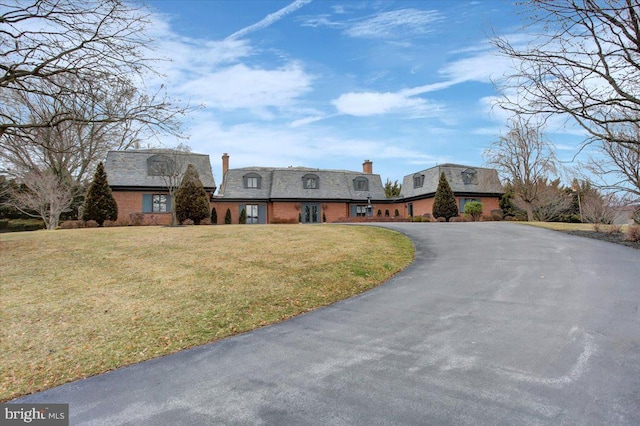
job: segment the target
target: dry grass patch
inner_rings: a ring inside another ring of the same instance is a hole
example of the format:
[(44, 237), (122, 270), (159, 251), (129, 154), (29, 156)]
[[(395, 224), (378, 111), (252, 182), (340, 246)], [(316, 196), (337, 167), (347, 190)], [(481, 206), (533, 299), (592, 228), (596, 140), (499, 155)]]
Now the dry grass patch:
[(218, 339), (282, 320), (354, 295), (378, 285), (409, 264), (413, 258), (413, 248), (408, 238), (392, 231), (373, 227), (335, 226), (266, 225), (262, 226), (142, 227), (85, 229), (8, 234), (0, 234), (0, 248), (3, 260), (0, 266), (0, 318), (2, 326), (0, 330), (0, 402), (5, 400)]
[(629, 226), (627, 225), (610, 225), (600, 224), (578, 223), (548, 222), (517, 222), (519, 223), (541, 227), (548, 229), (565, 232), (582, 231), (590, 231), (608, 233), (624, 233), (628, 232)]
[(536, 226), (544, 228), (553, 230), (566, 232), (567, 231), (593, 231), (593, 224), (581, 223), (574, 223), (552, 222), (516, 222), (522, 224)]

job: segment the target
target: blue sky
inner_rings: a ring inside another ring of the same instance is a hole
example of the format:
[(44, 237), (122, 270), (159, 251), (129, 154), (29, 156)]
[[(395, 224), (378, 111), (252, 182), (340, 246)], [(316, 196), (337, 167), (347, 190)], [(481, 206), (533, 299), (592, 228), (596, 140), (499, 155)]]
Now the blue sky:
[[(508, 72), (510, 62), (494, 52), (487, 39), (493, 32), (524, 41), (518, 7), (508, 1), (443, 1), (273, 0), (267, 1), (147, 0), (152, 11), (159, 55), (172, 58), (161, 66), (170, 95), (199, 107), (184, 120), (191, 138), (186, 142), (194, 152), (210, 154), (216, 180), (221, 181), (220, 156), (227, 151), (232, 168), (255, 166), (303, 166), (330, 169), (361, 170), (363, 160), (372, 160), (374, 171), (384, 179), (402, 180), (402, 176), (446, 162), (483, 166), (482, 151), (504, 131), (508, 114), (490, 106), (497, 95), (492, 82)], [(554, 123), (547, 133), (558, 148), (557, 154), (563, 160), (571, 160), (582, 138)], [(178, 142), (165, 138), (164, 144), (171, 147)]]

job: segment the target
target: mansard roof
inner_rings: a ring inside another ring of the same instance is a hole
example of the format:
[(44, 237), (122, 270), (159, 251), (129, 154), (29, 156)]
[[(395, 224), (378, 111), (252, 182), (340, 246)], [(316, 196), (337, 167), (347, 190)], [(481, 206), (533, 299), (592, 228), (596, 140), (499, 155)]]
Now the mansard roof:
[[(492, 169), (453, 164), (444, 164), (404, 176), (400, 198), (407, 198), (418, 197), (436, 193), (440, 175), (443, 171), (454, 194), (484, 195), (490, 195), (494, 196), (504, 194), (504, 190), (501, 184), (496, 170)], [(415, 186), (416, 178), (423, 177), (421, 186)]]
[[(329, 170), (301, 167), (273, 168), (263, 167), (248, 167), (228, 170), (224, 178), (224, 187), (220, 197), (227, 199), (240, 199), (285, 200), (289, 199), (302, 200), (359, 200), (366, 201), (369, 196), (373, 200), (382, 200), (386, 198), (380, 175), (346, 170)], [(259, 188), (247, 188), (245, 184), (245, 177), (258, 176), (260, 180)], [(306, 188), (303, 179), (317, 177), (316, 188)], [(364, 186), (358, 186), (357, 181), (362, 181)]]
[(156, 163), (161, 163), (165, 161), (175, 161), (183, 174), (189, 164), (193, 164), (205, 189), (211, 192), (215, 191), (216, 186), (209, 157), (209, 155), (204, 154), (188, 153), (164, 149), (149, 149), (142, 150), (108, 151), (105, 165), (109, 186), (129, 189), (140, 188), (150, 189), (155, 188), (167, 188), (164, 179), (149, 165)]

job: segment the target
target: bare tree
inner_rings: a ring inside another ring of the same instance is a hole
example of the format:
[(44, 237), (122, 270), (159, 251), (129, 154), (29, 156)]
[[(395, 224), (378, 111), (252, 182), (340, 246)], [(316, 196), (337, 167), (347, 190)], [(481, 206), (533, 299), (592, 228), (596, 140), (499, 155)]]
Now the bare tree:
[(538, 200), (540, 184), (547, 181), (549, 175), (557, 173), (558, 163), (551, 143), (537, 126), (519, 116), (517, 116), (510, 120), (509, 129), (506, 135), (502, 136), (484, 151), (483, 155), (488, 163), (496, 168), (504, 180), (510, 183), (513, 189), (515, 204), (526, 211), (528, 221), (534, 221), (534, 203)]
[(167, 132), (178, 135), (180, 131), (178, 117), (185, 109), (176, 107), (169, 102), (163, 89), (151, 95), (141, 90), (145, 76), (153, 71), (155, 60), (148, 49), (154, 43), (145, 36), (149, 21), (144, 9), (120, 0), (89, 1), (63, 0), (0, 0), (0, 148), (13, 147), (18, 143), (40, 144), (39, 134), (33, 130), (54, 128), (66, 123), (101, 124), (119, 124), (121, 134), (126, 135), (131, 126), (138, 126), (152, 132)]
[[(64, 121), (53, 127), (38, 127), (24, 130), (21, 135), (7, 133), (1, 140), (0, 161), (6, 164), (11, 175), (19, 177), (23, 174), (35, 168), (52, 170), (61, 176), (65, 174), (71, 176), (75, 185), (79, 185), (89, 178), (98, 162), (103, 161), (108, 150), (119, 150), (139, 147), (141, 137), (146, 134), (145, 127), (135, 122), (92, 122)], [(110, 89), (110, 99), (97, 99), (92, 96), (86, 97), (77, 96), (55, 101), (45, 96), (31, 96), (38, 99), (26, 113), (30, 116), (29, 121), (36, 121), (44, 117), (53, 117), (65, 111), (74, 111), (80, 115), (88, 117), (95, 116), (102, 103), (107, 103), (115, 108), (131, 101), (131, 91), (125, 88), (115, 86)]]
[(580, 1), (530, 0), (528, 4), (530, 20), (526, 26), (529, 34), (533, 32), (532, 41), (527, 45), (521, 46), (505, 37), (496, 37), (491, 40), (501, 53), (512, 59), (515, 65), (513, 73), (498, 83), (504, 95), (500, 105), (509, 110), (526, 115), (566, 115), (589, 133), (594, 140), (639, 146), (640, 141), (628, 133), (618, 131), (619, 125), (640, 125), (640, 12), (640, 6), (636, 0), (584, 0)]
[(24, 187), (13, 190), (10, 196), (10, 205), (27, 215), (40, 218), (44, 221), (47, 229), (54, 229), (58, 226), (59, 220), (61, 214), (70, 210), (73, 199), (73, 192), (68, 182), (64, 182), (53, 170), (47, 169), (45, 170), (34, 170), (25, 176)]
[(150, 165), (149, 171), (155, 175), (161, 177), (169, 193), (171, 203), (172, 225), (176, 225), (179, 223), (176, 211), (176, 194), (181, 184), (185, 172), (188, 165), (188, 159), (185, 154), (190, 153), (190, 147), (180, 144), (172, 149), (162, 149), (154, 150), (158, 154), (155, 158), (154, 164)]
[(534, 219), (540, 221), (559, 221), (572, 208), (573, 196), (560, 186), (560, 178), (550, 181), (543, 179), (536, 184), (537, 188), (537, 197), (533, 204)]
[(602, 194), (594, 190), (586, 191), (582, 199), (581, 206), (581, 211), (583, 219), (586, 223), (590, 223), (613, 224), (616, 214), (616, 210), (615, 209), (618, 204), (618, 201), (614, 193)]
[[(598, 151), (597, 157), (590, 158), (584, 169), (599, 179), (593, 184), (604, 191), (622, 193), (628, 197), (636, 198), (640, 197), (640, 144), (634, 144), (626, 142), (619, 142), (617, 143), (605, 140), (596, 144)], [(633, 134), (635, 135), (635, 140), (640, 141), (640, 126), (634, 126)]]

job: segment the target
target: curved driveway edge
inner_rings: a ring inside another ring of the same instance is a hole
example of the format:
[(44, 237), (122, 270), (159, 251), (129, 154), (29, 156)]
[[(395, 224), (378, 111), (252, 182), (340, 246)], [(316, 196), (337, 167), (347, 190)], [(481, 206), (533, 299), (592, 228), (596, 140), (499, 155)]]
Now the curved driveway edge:
[(533, 227), (504, 223), (401, 223), (380, 225), (408, 234), (416, 246), (416, 262), (383, 285), (361, 295), (269, 327), (62, 386), (12, 402), (69, 403), (72, 425), (208, 425), (212, 424), (327, 425), (469, 424), (476, 425), (640, 424), (640, 251)]

